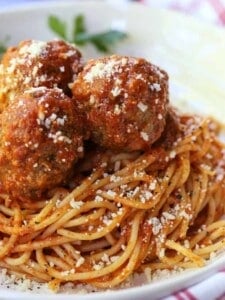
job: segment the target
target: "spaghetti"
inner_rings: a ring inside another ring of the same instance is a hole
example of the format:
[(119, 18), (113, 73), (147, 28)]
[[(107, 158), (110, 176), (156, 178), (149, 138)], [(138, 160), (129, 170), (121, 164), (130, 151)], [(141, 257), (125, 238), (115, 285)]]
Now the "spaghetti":
[(221, 126), (212, 119), (203, 119), (191, 116), (181, 116), (179, 120), (182, 130), (181, 134), (169, 149), (159, 145), (144, 153), (138, 152), (114, 154), (110, 152), (102, 153), (100, 166), (92, 171), (84, 179), (82, 174), (76, 174), (76, 186), (72, 189), (58, 188), (51, 191), (50, 196), (46, 201), (21, 201), (11, 200), (7, 194), (0, 194), (0, 230), (1, 234), (0, 266), (17, 275), (25, 275), (40, 282), (50, 282), (50, 286), (56, 289), (65, 282), (86, 283), (103, 289), (119, 285), (135, 272), (142, 272), (148, 268), (152, 270), (164, 269), (201, 267), (217, 252), (225, 247), (225, 221), (221, 220), (225, 206), (225, 147), (217, 138)]

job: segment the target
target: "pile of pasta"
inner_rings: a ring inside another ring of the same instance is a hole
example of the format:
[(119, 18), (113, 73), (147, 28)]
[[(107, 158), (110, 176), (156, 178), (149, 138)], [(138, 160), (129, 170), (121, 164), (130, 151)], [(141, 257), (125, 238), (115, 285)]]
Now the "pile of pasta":
[(114, 154), (108, 151), (102, 153), (101, 163), (87, 174), (76, 174), (74, 188), (59, 187), (51, 191), (49, 198), (41, 201), (28, 201), (22, 202), (10, 199), (9, 195), (0, 194), (0, 234), (1, 238), (0, 257), (0, 267), (7, 269), (10, 274), (25, 275), (40, 282), (50, 282), (50, 286), (55, 289), (65, 282), (82, 283), (89, 284), (102, 289), (117, 286), (136, 272), (143, 272), (147, 267), (153, 272), (160, 269), (189, 268), (201, 267), (217, 253), (223, 249), (225, 244), (225, 220), (221, 219), (224, 213), (225, 203), (225, 147), (218, 138), (222, 126), (210, 118), (201, 118), (193, 116), (182, 116), (179, 120), (183, 132), (168, 150), (159, 145), (145, 152), (120, 153)]

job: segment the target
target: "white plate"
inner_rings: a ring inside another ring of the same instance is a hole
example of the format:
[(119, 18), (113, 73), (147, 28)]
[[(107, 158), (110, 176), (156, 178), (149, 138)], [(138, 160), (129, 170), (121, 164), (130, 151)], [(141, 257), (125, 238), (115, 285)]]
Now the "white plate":
[[(183, 111), (190, 110), (212, 115), (224, 122), (225, 106), (225, 91), (224, 87), (225, 77), (225, 32), (221, 30), (174, 13), (162, 10), (158, 10), (135, 4), (125, 4), (121, 1), (94, 2), (94, 1), (79, 1), (71, 2), (53, 2), (29, 5), (15, 9), (0, 11), (0, 41), (8, 34), (11, 38), (10, 43), (15, 44), (22, 40), (31, 38), (36, 39), (47, 40), (54, 37), (52, 33), (47, 27), (47, 18), (49, 14), (54, 14), (69, 22), (77, 13), (84, 13), (90, 30), (95, 31), (107, 29), (115, 24), (124, 26), (130, 37), (127, 41), (118, 45), (114, 52), (143, 57), (164, 68), (170, 74), (170, 97), (172, 103), (181, 107)], [(219, 269), (225, 266), (225, 254), (205, 267), (183, 273), (171, 278), (162, 280), (140, 287), (123, 290), (83, 295), (53, 295), (15, 292), (5, 289), (0, 289), (1, 299), (27, 299), (40, 300), (44, 295), (45, 299), (57, 299), (64, 300), (69, 299), (112, 300), (116, 298), (121, 300), (144, 299), (157, 299), (205, 279)], [(85, 57), (100, 55), (89, 46), (85, 51)]]

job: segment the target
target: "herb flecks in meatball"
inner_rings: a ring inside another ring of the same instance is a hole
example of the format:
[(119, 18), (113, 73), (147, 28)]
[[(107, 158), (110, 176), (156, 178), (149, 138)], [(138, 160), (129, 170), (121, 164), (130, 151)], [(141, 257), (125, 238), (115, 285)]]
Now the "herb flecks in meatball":
[(79, 115), (73, 102), (59, 88), (50, 89), (43, 87), (28, 89), (24, 94), (17, 96), (3, 112), (0, 117), (0, 175), (0, 180), (1, 188), (15, 198), (26, 199), (24, 198), (36, 199), (40, 198), (44, 192), (62, 183), (70, 173), (74, 165), (78, 159), (83, 156), (83, 120)]
[(94, 142), (106, 148), (121, 151), (127, 151), (142, 150), (148, 148), (159, 138), (165, 127), (165, 118), (167, 113), (168, 97), (168, 77), (166, 73), (156, 66), (140, 58), (113, 55), (95, 60), (90, 60), (76, 79), (72, 86), (72, 91), (74, 98), (80, 110), (86, 117), (87, 125), (91, 133), (91, 137)]
[(23, 92), (30, 87), (34, 87), (45, 86), (49, 88), (57, 87), (62, 89), (67, 94), (71, 93), (67, 85), (73, 81), (75, 75), (81, 70), (81, 54), (74, 46), (63, 41), (57, 40), (47, 42), (32, 40), (22, 41), (17, 47), (10, 47), (3, 57), (0, 67), (0, 111), (2, 111), (15, 96), (15, 95)]

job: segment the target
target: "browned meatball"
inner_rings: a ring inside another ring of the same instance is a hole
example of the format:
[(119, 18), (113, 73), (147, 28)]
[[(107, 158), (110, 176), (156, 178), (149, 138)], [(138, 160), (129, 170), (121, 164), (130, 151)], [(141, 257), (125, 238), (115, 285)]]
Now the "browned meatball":
[(73, 76), (81, 70), (81, 54), (74, 46), (63, 41), (57, 40), (47, 42), (32, 40), (22, 41), (17, 47), (10, 47), (2, 58), (2, 63), (0, 66), (0, 111), (2, 111), (9, 101), (14, 98), (15, 94), (23, 92), (26, 88), (44, 86), (51, 88), (56, 87), (62, 88), (65, 93), (69, 92), (68, 84), (73, 81)]
[(180, 124), (179, 117), (177, 112), (174, 107), (169, 106), (168, 108), (168, 112), (166, 118), (166, 124), (163, 132), (160, 138), (156, 143), (155, 146), (158, 146), (168, 149), (172, 147), (174, 142), (175, 142), (182, 131)]
[(24, 199), (28, 198), (35, 199), (39, 198), (45, 191), (54, 187), (63, 182), (70, 173), (74, 165), (78, 158), (83, 156), (82, 119), (77, 112), (74, 104), (59, 88), (50, 89), (43, 87), (39, 87), (27, 91), (22, 95), (17, 96), (3, 112), (0, 117), (0, 179), (1, 189), (16, 198)]
[(144, 149), (149, 147), (160, 137), (165, 125), (165, 117), (167, 112), (168, 94), (168, 77), (166, 73), (156, 66), (140, 58), (113, 55), (95, 60), (90, 60), (76, 79), (72, 86), (72, 92), (75, 100), (78, 104), (79, 108), (86, 116), (86, 121), (91, 133), (92, 140), (103, 147), (115, 150), (131, 151)]

